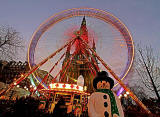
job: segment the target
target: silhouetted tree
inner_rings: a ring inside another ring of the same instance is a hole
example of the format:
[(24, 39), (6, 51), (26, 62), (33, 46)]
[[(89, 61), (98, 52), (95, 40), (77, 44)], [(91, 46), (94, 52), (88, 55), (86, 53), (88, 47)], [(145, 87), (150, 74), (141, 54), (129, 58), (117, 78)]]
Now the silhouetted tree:
[(147, 46), (144, 48), (143, 48), (138, 45), (136, 49), (136, 63), (135, 67), (138, 74), (142, 80), (143, 84), (151, 91), (155, 93), (157, 97), (159, 102), (160, 102), (160, 97), (159, 93), (160, 89), (160, 61), (158, 60), (160, 60), (155, 54), (154, 56), (153, 49), (152, 50), (151, 46)]
[(9, 26), (0, 26), (0, 59), (3, 60), (13, 60), (13, 58), (15, 58), (18, 51), (18, 49), (22, 49), (23, 48), (22, 43), (22, 38), (19, 33), (20, 32), (18, 32), (13, 28)]

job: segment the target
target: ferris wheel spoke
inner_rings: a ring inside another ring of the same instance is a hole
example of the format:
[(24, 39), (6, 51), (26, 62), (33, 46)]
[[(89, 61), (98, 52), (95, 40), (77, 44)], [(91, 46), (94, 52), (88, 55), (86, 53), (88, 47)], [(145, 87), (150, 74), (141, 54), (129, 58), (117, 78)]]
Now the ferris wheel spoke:
[(56, 66), (57, 66), (60, 61), (61, 59), (62, 61), (63, 56), (64, 58), (65, 52), (53, 66), (50, 70), (44, 77), (37, 87), (35, 91), (32, 93), (34, 94), (42, 84), (48, 77), (55, 67)]
[(66, 68), (68, 63), (69, 63), (70, 60), (73, 55), (69, 57), (67, 61), (67, 65), (66, 63), (62, 68), (57, 74), (55, 77), (56, 78), (53, 78), (51, 82), (53, 83), (57, 78), (59, 74), (60, 75), (61, 72), (62, 74), (62, 71)]
[(30, 70), (29, 71), (29, 72), (25, 74), (12, 83), (10, 84), (9, 85), (6, 89), (1, 90), (0, 95), (0, 96), (6, 93), (11, 89), (22, 81), (35, 71), (41, 66), (45, 63), (50, 59), (54, 57), (55, 55), (66, 47), (70, 44), (74, 42), (76, 40), (74, 39), (73, 39), (67, 43), (56, 51), (46, 58), (47, 59), (42, 60), (42, 62), (41, 62), (35, 66)]
[[(61, 74), (64, 68), (65, 69), (70, 60), (73, 55), (69, 57), (67, 61), (67, 65), (66, 63), (62, 68), (62, 70), (60, 70), (56, 76), (55, 75), (55, 79), (54, 77), (51, 82), (53, 83), (57, 78), (59, 74), (60, 76), (60, 72)], [(74, 41), (67, 46), (69, 46), (73, 45), (75, 42), (75, 38)]]
[(83, 53), (85, 58), (87, 61), (88, 63), (89, 61), (89, 68), (91, 68), (91, 71), (94, 76), (95, 76), (97, 71), (94, 69), (93, 65), (89, 59), (88, 58), (85, 52), (82, 50), (82, 54)]
[[(90, 54), (88, 55), (92, 58), (90, 59), (94, 62), (92, 62), (96, 68), (96, 72), (99, 72), (100, 70), (97, 64), (96, 63), (95, 59), (91, 53), (90, 52), (90, 51), (85, 48), (83, 49), (88, 53), (86, 54)], [(85, 45), (85, 44), (84, 43), (84, 45)], [(84, 53), (84, 52), (83, 51), (83, 53)]]
[[(65, 79), (63, 79), (65, 74), (65, 75), (69, 67), (70, 68), (70, 65), (73, 60), (73, 59), (76, 54), (76, 53), (73, 53), (70, 59), (69, 62), (67, 62), (66, 66), (64, 68), (66, 69), (63, 70), (62, 68), (62, 71), (64, 71), (61, 77), (60, 77), (60, 79), (59, 79), (60, 82), (63, 82), (61, 81), (62, 79), (65, 80)], [(63, 81), (64, 82), (64, 81)]]

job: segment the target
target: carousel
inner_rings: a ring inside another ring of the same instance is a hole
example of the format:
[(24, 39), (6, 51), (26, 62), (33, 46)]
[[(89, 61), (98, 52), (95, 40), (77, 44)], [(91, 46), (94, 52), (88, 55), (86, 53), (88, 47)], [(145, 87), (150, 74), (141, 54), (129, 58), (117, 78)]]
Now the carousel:
[[(44, 108), (48, 109), (49, 112), (52, 113), (54, 109), (56, 104), (57, 104), (61, 97), (65, 102), (65, 104), (63, 108), (65, 108), (67, 109), (67, 113), (74, 113), (76, 115), (80, 115), (84, 112), (87, 112), (87, 105), (88, 99), (90, 95), (91, 94), (85, 91), (87, 91), (87, 87), (82, 85), (84, 83), (83, 79), (80, 80), (83, 82), (79, 82), (79, 79), (77, 83), (77, 84), (58, 83), (52, 83), (50, 84), (48, 89), (40, 89), (39, 92), (42, 97), (45, 97), (41, 99), (45, 99), (43, 107)], [(83, 78), (81, 77), (80, 77), (78, 78)], [(43, 100), (42, 101), (43, 103)]]

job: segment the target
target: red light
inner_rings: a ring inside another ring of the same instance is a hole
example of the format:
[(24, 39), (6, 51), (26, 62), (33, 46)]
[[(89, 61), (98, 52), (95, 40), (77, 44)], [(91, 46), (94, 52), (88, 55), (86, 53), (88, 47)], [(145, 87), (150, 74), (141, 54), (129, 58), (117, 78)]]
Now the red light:
[(55, 86), (58, 87), (59, 87), (59, 86), (58, 82)]
[(79, 86), (75, 87), (78, 89), (79, 89)]
[(72, 83), (70, 87), (73, 88), (74, 86)]
[(67, 86), (64, 84), (63, 87), (64, 88)]

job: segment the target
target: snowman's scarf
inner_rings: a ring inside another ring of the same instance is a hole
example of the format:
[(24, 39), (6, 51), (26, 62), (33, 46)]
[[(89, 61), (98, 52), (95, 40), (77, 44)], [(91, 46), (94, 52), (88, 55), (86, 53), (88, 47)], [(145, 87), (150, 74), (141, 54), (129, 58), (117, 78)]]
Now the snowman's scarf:
[(96, 92), (100, 92), (108, 94), (110, 98), (111, 104), (111, 109), (112, 117), (114, 113), (115, 114), (119, 115), (119, 114), (116, 102), (115, 97), (112, 91), (108, 89), (97, 89)]

